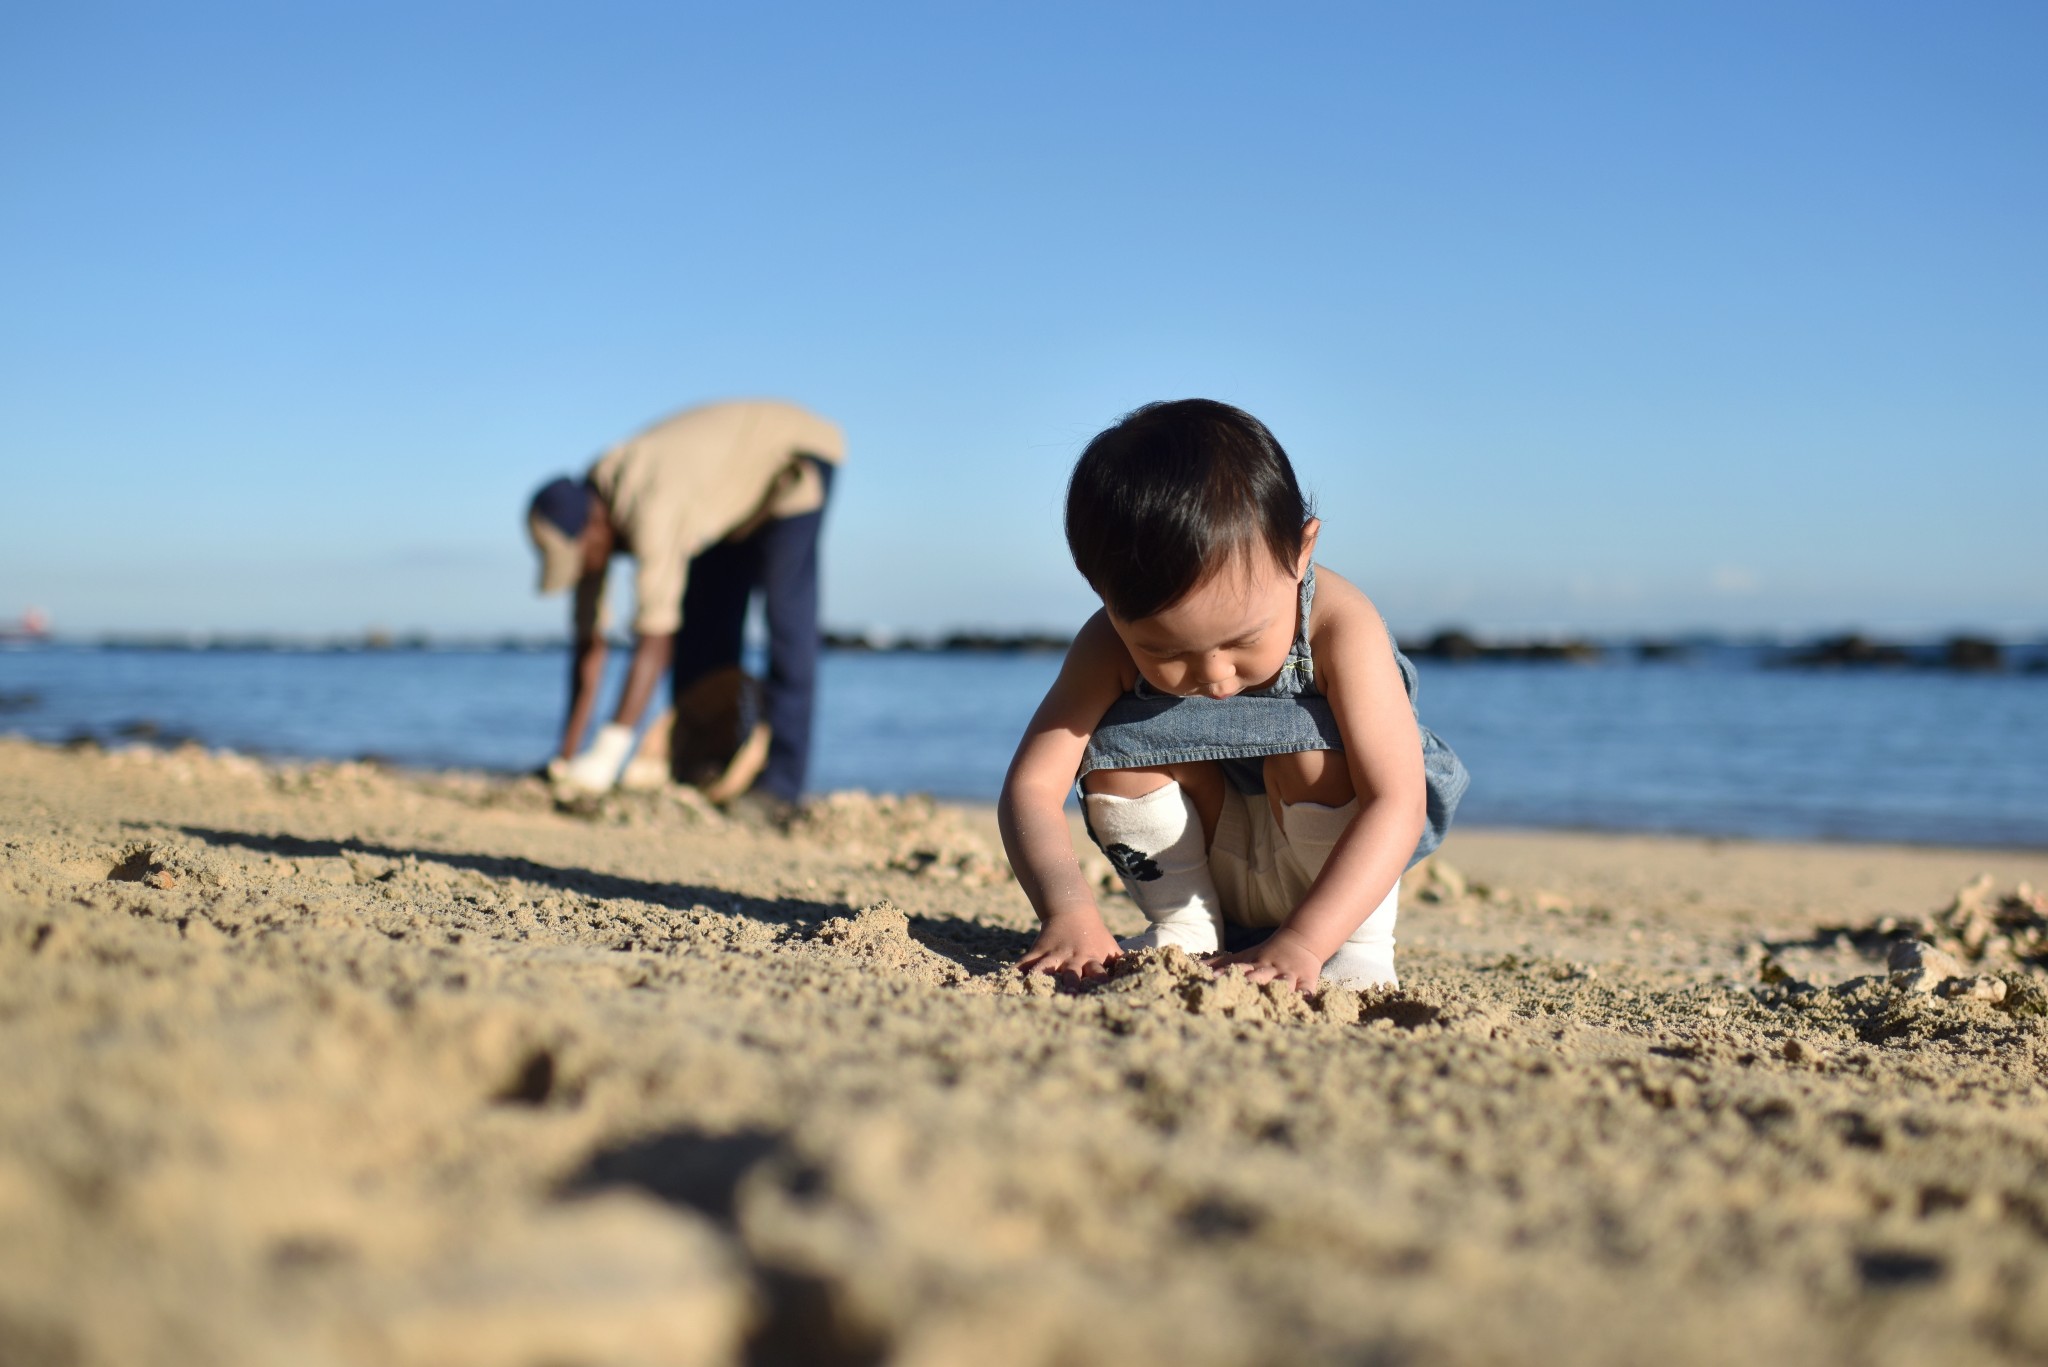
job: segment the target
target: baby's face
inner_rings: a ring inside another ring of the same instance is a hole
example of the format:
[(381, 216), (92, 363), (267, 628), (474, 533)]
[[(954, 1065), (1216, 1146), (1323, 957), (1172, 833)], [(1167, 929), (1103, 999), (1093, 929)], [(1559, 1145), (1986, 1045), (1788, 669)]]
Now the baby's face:
[[(1112, 613), (1108, 617), (1145, 679), (1159, 690), (1174, 695), (1224, 698), (1273, 683), (1292, 646), (1297, 626), (1299, 576), (1290, 576), (1260, 549), (1205, 577), (1182, 600), (1149, 617), (1127, 622)], [(1309, 554), (1305, 546), (1302, 558), (1304, 572)]]

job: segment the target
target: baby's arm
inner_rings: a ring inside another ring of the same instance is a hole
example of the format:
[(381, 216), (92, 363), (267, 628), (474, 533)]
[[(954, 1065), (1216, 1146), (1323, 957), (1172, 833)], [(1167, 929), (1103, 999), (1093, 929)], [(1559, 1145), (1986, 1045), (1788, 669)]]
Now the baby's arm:
[(1330, 703), (1344, 747), (1344, 757), (1359, 807), (1309, 892), (1281, 928), (1259, 948), (1240, 957), (1254, 980), (1283, 979), (1304, 990), (1315, 984), (1322, 966), (1383, 901), (1403, 872), (1425, 825), (1427, 794), (1418, 729), (1383, 622), (1374, 606), (1357, 588), (1333, 573), (1321, 570), (1310, 633), (1318, 686)]
[(998, 819), (1007, 854), (1019, 882), (1042, 923), (1040, 935), (1019, 966), (1024, 970), (1095, 977), (1121, 952), (1105, 926), (1075, 854), (1064, 806), (1094, 727), (1124, 689), (1121, 665), (1129, 657), (1100, 611), (1078, 633), (1058, 677), (1032, 719), (1009, 768), (998, 804)]

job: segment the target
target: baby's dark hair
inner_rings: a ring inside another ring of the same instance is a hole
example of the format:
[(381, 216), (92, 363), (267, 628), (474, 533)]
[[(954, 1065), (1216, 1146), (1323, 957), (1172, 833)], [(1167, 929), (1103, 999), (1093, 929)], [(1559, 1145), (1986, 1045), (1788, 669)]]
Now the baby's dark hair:
[(1148, 617), (1178, 602), (1214, 569), (1261, 544), (1286, 574), (1294, 572), (1311, 512), (1284, 451), (1266, 426), (1242, 410), (1209, 399), (1150, 403), (1127, 414), (1092, 440), (1076, 464), (1068, 489), (1064, 527), (1074, 563), (1113, 615), (1128, 622)]

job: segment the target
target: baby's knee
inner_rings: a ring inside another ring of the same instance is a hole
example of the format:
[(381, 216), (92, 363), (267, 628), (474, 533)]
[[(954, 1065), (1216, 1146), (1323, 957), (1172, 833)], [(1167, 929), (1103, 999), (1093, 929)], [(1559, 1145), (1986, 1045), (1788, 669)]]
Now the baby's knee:
[(1092, 770), (1081, 777), (1081, 786), (1084, 793), (1129, 798), (1140, 797), (1155, 791), (1175, 781), (1169, 767), (1158, 767)]
[(1213, 762), (1092, 770), (1081, 777), (1082, 791), (1087, 794), (1130, 798), (1141, 797), (1176, 782), (1198, 798), (1221, 783), (1221, 768)]
[(1284, 804), (1310, 803), (1331, 807), (1343, 806), (1357, 796), (1343, 752), (1332, 750), (1311, 750), (1268, 757), (1263, 765), (1266, 787)]

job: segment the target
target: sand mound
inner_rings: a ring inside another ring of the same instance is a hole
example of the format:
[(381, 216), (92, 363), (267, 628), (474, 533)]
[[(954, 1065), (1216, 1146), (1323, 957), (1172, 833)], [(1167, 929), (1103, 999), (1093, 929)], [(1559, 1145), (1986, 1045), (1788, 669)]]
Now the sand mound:
[(1030, 940), (1030, 916), (977, 816), (917, 801), (838, 796), (787, 835), (750, 830), (662, 793), (612, 798), (581, 818), (556, 813), (538, 783), (392, 774), (367, 766), (267, 767), (197, 752), (71, 753), (0, 744), (0, 1363), (858, 1363), (2023, 1362), (2048, 1354), (2048, 1026), (2037, 881), (2048, 861), (1998, 857), (2003, 879), (1965, 886), (1956, 855), (1459, 836), (1403, 912), (1403, 989), (1299, 995), (1211, 975), (1174, 950), (1133, 956), (1085, 992), (1008, 971)]

